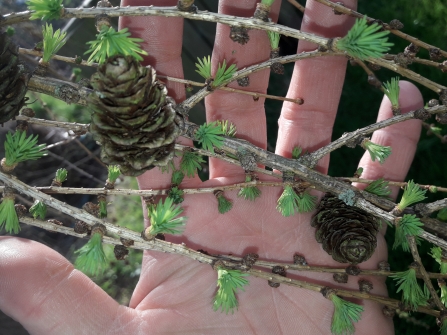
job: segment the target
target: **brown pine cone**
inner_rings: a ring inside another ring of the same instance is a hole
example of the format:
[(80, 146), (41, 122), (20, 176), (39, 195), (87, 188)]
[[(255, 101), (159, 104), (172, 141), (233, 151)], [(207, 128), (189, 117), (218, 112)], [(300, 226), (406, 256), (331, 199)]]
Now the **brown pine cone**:
[(95, 140), (102, 146), (101, 159), (108, 165), (119, 165), (123, 174), (133, 176), (137, 176), (156, 166), (165, 166), (173, 158), (175, 141), (181, 131), (182, 117), (174, 110), (175, 104), (173, 99), (167, 96), (167, 90), (164, 84), (156, 80), (156, 72), (151, 66), (141, 66), (138, 61), (129, 56), (121, 56), (117, 55), (110, 58), (98, 68), (98, 72), (91, 77), (91, 85), (98, 93), (89, 97), (89, 102), (93, 105), (94, 111), (90, 128)]
[(371, 257), (377, 245), (377, 235), (379, 227), (379, 221), (372, 215), (358, 208), (347, 205), (341, 200), (331, 195), (326, 195), (321, 201), (313, 218), (312, 217), (311, 225), (316, 228), (316, 238), (317, 242), (322, 243), (323, 249), (337, 261), (341, 263), (359, 264), (365, 261)]
[(5, 32), (0, 31), (0, 125), (8, 121), (18, 115), (20, 110), (25, 103), (25, 96), (27, 88), (27, 77), (23, 67), (19, 66), (19, 59), (18, 46), (14, 43), (12, 41)]

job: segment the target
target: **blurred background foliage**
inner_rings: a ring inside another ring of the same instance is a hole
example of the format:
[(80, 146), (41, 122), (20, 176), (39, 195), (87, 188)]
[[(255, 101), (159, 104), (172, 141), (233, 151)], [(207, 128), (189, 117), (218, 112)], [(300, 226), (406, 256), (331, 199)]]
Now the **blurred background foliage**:
[[(373, 1), (359, 0), (359, 11), (371, 17), (387, 22), (398, 18), (404, 25), (404, 32), (442, 49), (447, 49), (447, 6), (443, 0), (420, 0), (411, 4), (404, 0), (377, 0)], [(367, 82), (367, 76), (361, 68), (349, 65), (333, 134), (333, 140), (345, 133), (375, 122), (382, 95), (380, 91), (371, 87)], [(32, 185), (49, 185), (57, 168), (64, 167), (69, 170), (69, 186), (102, 187), (106, 177), (106, 169), (95, 158), (98, 154), (98, 147), (87, 134), (69, 143), (79, 141), (77, 146), (64, 145), (54, 155), (64, 158), (45, 161), (46, 168), (38, 182)], [(423, 130), (416, 155), (407, 179), (414, 179), (416, 183), (447, 186), (447, 144), (442, 144), (439, 139)], [(94, 279), (98, 284), (120, 303), (128, 304), (140, 272), (142, 252), (132, 250), (125, 261), (114, 261), (113, 249), (106, 245), (106, 252), (111, 266), (104, 274)], [(185, 20), (183, 59), (185, 78), (201, 81), (193, 66), (197, 58), (211, 54), (214, 40), (215, 24), (205, 22)], [(34, 102), (31, 106), (39, 117), (65, 121), (88, 123), (90, 117), (88, 109), (75, 105), (69, 105), (47, 96), (30, 93), (29, 98)], [(108, 197), (108, 220), (136, 231), (142, 230), (143, 220), (140, 197)], [(87, 49), (86, 42), (93, 39), (95, 34), (93, 20), (60, 20), (52, 23), (55, 27), (67, 30), (70, 40), (59, 53), (71, 57), (83, 54)], [(24, 227), (20, 236), (37, 240), (54, 248), (71, 259), (74, 251), (86, 242), (57, 234), (49, 234), (36, 228)], [(438, 330), (434, 318), (414, 313), (401, 313), (394, 318), (396, 334), (436, 334)], [(364, 151), (360, 148), (352, 149), (344, 147), (332, 153), (329, 174), (333, 176), (352, 176)], [(31, 48), (42, 39), (39, 21), (23, 23), (15, 27), (16, 33), (13, 37), (21, 47)], [(274, 100), (267, 100), (265, 104), (268, 124), (268, 149), (274, 151), (277, 133), (277, 123), (282, 103)], [(93, 73), (92, 69), (82, 67), (73, 74), (73, 67), (54, 60), (51, 75), (60, 78), (71, 79), (76, 82), (81, 78), (87, 78)], [(411, 255), (400, 250), (390, 250), (394, 239), (394, 230), (389, 228), (386, 237), (390, 251), (389, 260), (392, 270), (405, 270), (412, 260)], [(293, 69), (293, 64), (285, 64), (285, 75), (272, 74), (268, 91), (269, 94), (285, 96)], [(283, 0), (279, 23), (296, 28), (300, 27), (302, 14), (288, 2)], [(416, 64), (410, 66), (411, 69), (436, 82), (446, 85), (446, 74), (436, 69)], [(40, 166), (29, 163), (16, 172), (22, 180), (31, 182)], [(0, 9), (1, 14), (25, 10), (24, 1), (6, 0)], [(422, 242), (420, 252), (428, 271), (438, 272), (438, 266), (427, 254), (431, 246)], [(297, 41), (283, 36), (280, 43), (281, 56), (296, 53)], [(55, 136), (59, 139), (68, 137), (56, 129), (48, 130), (33, 126), (31, 131), (42, 135), (47, 142)], [(27, 334), (5, 316), (0, 316), (0, 324), (11, 327), (7, 334)], [(191, 120), (198, 123), (205, 122), (204, 107), (202, 103), (191, 111)], [(201, 10), (217, 11), (217, 1), (200, 0), (195, 2)], [(63, 4), (67, 7), (83, 6), (89, 7), (95, 4), (90, 0), (66, 0)], [(391, 39), (395, 44), (391, 53), (402, 52), (408, 43), (391, 35)], [(125, 178), (116, 186), (122, 188), (138, 188), (135, 179)], [(385, 81), (396, 75), (390, 71), (383, 69), (375, 72), (379, 79)], [(87, 201), (95, 201), (94, 197), (78, 197), (71, 202), (80, 207)], [(419, 86), (426, 102), (437, 97), (433, 92)], [(399, 299), (393, 281), (387, 280), (390, 296)], [(444, 195), (429, 193), (427, 202), (439, 199)], [(73, 226), (74, 220), (64, 216), (61, 220), (66, 226)], [(2, 138), (7, 130), (16, 127), (11, 121), (1, 131)], [(27, 57), (30, 68), (36, 65), (36, 58)], [(417, 56), (428, 58), (428, 51), (422, 50)], [(441, 135), (447, 134), (447, 126), (437, 125), (442, 128)], [(119, 0), (112, 0), (112, 5), (119, 5)], [(28, 206), (32, 199), (23, 199)], [(60, 215), (50, 211), (50, 216)], [(432, 118), (428, 123), (436, 123)]]

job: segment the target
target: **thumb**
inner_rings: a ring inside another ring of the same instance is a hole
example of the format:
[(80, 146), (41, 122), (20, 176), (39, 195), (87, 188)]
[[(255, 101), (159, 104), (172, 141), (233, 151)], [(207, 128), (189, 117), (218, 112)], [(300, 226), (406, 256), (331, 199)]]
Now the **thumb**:
[(120, 305), (116, 302), (86, 276), (74, 268), (70, 262), (55, 251), (39, 243), (28, 240), (10, 237), (0, 237), (0, 309), (6, 314), (18, 321), (32, 334), (112, 334), (114, 329), (119, 329), (121, 325), (132, 322), (135, 311)]

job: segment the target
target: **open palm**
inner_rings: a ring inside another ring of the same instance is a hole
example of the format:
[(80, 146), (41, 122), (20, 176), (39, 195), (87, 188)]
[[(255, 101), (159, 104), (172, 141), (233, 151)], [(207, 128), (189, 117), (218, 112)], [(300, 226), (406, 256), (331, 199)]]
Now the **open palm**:
[[(320, 294), (283, 285), (274, 290), (264, 280), (249, 277), (250, 284), (243, 293), (238, 294), (239, 308), (233, 315), (213, 311), (212, 303), (216, 288), (216, 273), (211, 267), (180, 256), (151, 252), (145, 252), (141, 275), (129, 307), (119, 305), (88, 278), (56, 252), (36, 242), (10, 237), (0, 238), (0, 309), (22, 323), (31, 334), (294, 334), (329, 334), (333, 305)], [(208, 194), (188, 195), (182, 205), (188, 220), (184, 235), (169, 240), (178, 243), (182, 242), (194, 249), (203, 249), (211, 253), (243, 255), (249, 252), (257, 252), (261, 259), (291, 262), (294, 252), (305, 255), (307, 262), (312, 265), (339, 266), (315, 240), (309, 214), (284, 218), (274, 209), (281, 190), (277, 188), (263, 188), (261, 197), (254, 202), (238, 200), (234, 191), (224, 194), (234, 202), (233, 210), (223, 215), (218, 213), (215, 196)], [(347, 60), (343, 57), (323, 57), (296, 62), (288, 94), (290, 98), (304, 97), (304, 105), (285, 103), (280, 116), (276, 153), (289, 158), (295, 145), (311, 151), (329, 143), (343, 83)], [(144, 39), (149, 56), (146, 61), (154, 66), (159, 74), (182, 78), (181, 49), (183, 20), (176, 18), (142, 17), (129, 17), (121, 19), (121, 25), (128, 27), (133, 34)], [(206, 99), (207, 120), (227, 119), (236, 124), (239, 136), (262, 148), (266, 148), (266, 123), (262, 99), (256, 102), (250, 97), (217, 91)], [(394, 180), (403, 180), (413, 157), (420, 125), (418, 121), (409, 121), (374, 133), (374, 143), (393, 146), (393, 153), (383, 165), (371, 162), (367, 153), (360, 164), (365, 169), (362, 176), (371, 179), (383, 177)], [(236, 57), (238, 69), (268, 59), (270, 49), (266, 34), (261, 31), (250, 31), (250, 42), (244, 47), (229, 40), (229, 26), (218, 25), (213, 56), (214, 67), (221, 60)], [(343, 36), (353, 23), (350, 17), (334, 15), (331, 10), (313, 1), (309, 0), (301, 29), (328, 37)], [(187, 188), (226, 185), (244, 181), (245, 176), (242, 168), (210, 159), (210, 180), (203, 183), (197, 178), (185, 179), (181, 186)], [(392, 321), (383, 317), (380, 305), (362, 300), (365, 310), (356, 328), (356, 334), (392, 334)], [(219, 12), (240, 16), (252, 16), (257, 0), (222, 0), (219, 4)], [(422, 107), (422, 96), (412, 84), (401, 82), (401, 108), (404, 112)], [(171, 178), (155, 169), (139, 178), (140, 189), (168, 188)], [(378, 247), (374, 255), (359, 267), (373, 269), (388, 256), (382, 232), (378, 238)], [(266, 92), (270, 71), (263, 71), (251, 75), (249, 91)], [(335, 286), (330, 274), (300, 273), (298, 277), (324, 285)], [(175, 5), (177, 0), (124, 0), (122, 5), (149, 5), (162, 6)], [(183, 85), (169, 83), (170, 95), (181, 102), (185, 98)], [(383, 279), (370, 278), (374, 285), (373, 294), (387, 295)], [(379, 120), (392, 117), (389, 101), (385, 97), (379, 112)], [(350, 277), (344, 288), (358, 289), (358, 277)], [(325, 174), (330, 160), (326, 157), (319, 162), (317, 169)], [(315, 49), (315, 45), (300, 41), (298, 52)], [(273, 7), (273, 19), (277, 17), (281, 3), (277, 0)], [(346, 7), (355, 8), (357, 0), (344, 0)], [(269, 179), (260, 175), (261, 180)]]

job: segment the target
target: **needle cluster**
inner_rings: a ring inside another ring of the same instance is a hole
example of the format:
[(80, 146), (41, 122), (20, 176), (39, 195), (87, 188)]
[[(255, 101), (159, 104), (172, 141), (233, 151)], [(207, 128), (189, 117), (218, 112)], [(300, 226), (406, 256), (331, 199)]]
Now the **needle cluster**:
[(384, 180), (385, 179), (381, 178), (374, 181), (368, 185), (364, 190), (368, 192), (384, 198), (390, 199), (391, 190), (389, 186), (389, 182)]
[(420, 189), (418, 185), (413, 182), (413, 180), (409, 180), (407, 184), (404, 189), (404, 192), (400, 201), (398, 205), (397, 204), (398, 209), (402, 211), (407, 207), (413, 204), (421, 201), (427, 198), (425, 196), (426, 190)]
[(29, 209), (29, 211), (34, 218), (35, 219), (39, 218), (42, 220), (44, 220), (46, 216), (47, 211), (47, 207), (43, 202), (39, 200), (35, 200), (33, 204)]
[(150, 221), (151, 225), (149, 229), (149, 234), (153, 236), (160, 234), (170, 234), (177, 235), (182, 233), (187, 219), (185, 216), (179, 217), (183, 210), (180, 206), (176, 206), (171, 198), (168, 197), (164, 202), (161, 199), (158, 204), (148, 209), (148, 214)]
[(15, 209), (14, 202), (14, 197), (4, 196), (0, 205), (0, 229), (5, 229), (6, 232), (10, 234), (16, 234), (20, 231), (20, 227), (17, 214)]
[(63, 32), (59, 29), (53, 33), (53, 28), (51, 24), (46, 23), (42, 30), (43, 36), (43, 53), (42, 60), (47, 63), (50, 61), (51, 57), (55, 54), (65, 45), (66, 41), (66, 32)]
[(422, 306), (427, 304), (427, 300), (428, 298), (419, 285), (418, 286), (416, 275), (416, 271), (413, 267), (408, 270), (403, 272), (400, 272), (390, 276), (391, 278), (395, 279), (398, 286), (397, 293), (402, 292), (402, 301), (413, 310), (417, 310), (418, 306)]
[(183, 153), (179, 168), (184, 174), (190, 178), (194, 177), (197, 172), (197, 170), (201, 170), (202, 168), (202, 163), (205, 163), (205, 160), (199, 155), (193, 152), (187, 151), (183, 152)]
[(221, 126), (215, 121), (210, 123), (201, 125), (197, 131), (195, 135), (197, 141), (201, 144), (203, 149), (214, 153), (214, 147), (221, 148), (223, 144), (223, 140), (224, 133)]
[(244, 291), (244, 286), (249, 284), (248, 280), (244, 278), (249, 275), (238, 270), (232, 270), (226, 269), (219, 267), (217, 270), (218, 274), (218, 278), (217, 283), (218, 289), (214, 299), (213, 308), (216, 311), (220, 309), (227, 314), (230, 312), (234, 314), (234, 309), (237, 309), (238, 305), (238, 301), (236, 297), (236, 294), (238, 290)]
[(282, 215), (286, 217), (299, 213), (309, 212), (315, 209), (316, 201), (317, 196), (313, 196), (306, 192), (300, 193), (302, 194), (297, 194), (291, 185), (285, 185), (283, 192), (277, 202), (277, 209)]
[(424, 226), (422, 222), (414, 215), (409, 214), (405, 214), (400, 221), (399, 220), (395, 226), (396, 228), (395, 237), (395, 241), (393, 245), (393, 249), (395, 249), (400, 246), (401, 246), (404, 251), (409, 252), (410, 248), (407, 239), (407, 235), (414, 236), (417, 244), (420, 244), (420, 236), (423, 231), (422, 227)]
[(40, 158), (48, 153), (43, 149), (45, 146), (45, 144), (37, 145), (38, 137), (37, 135), (33, 137), (32, 135), (26, 138), (26, 133), (22, 131), (16, 131), (12, 136), (10, 132), (6, 134), (5, 151), (5, 166), (14, 166), (21, 162), (28, 160), (35, 160)]
[(35, 11), (30, 15), (30, 20), (34, 20), (38, 19), (45, 20), (52, 20), (59, 19), (63, 8), (62, 4), (63, 0), (30, 0), (26, 1), (27, 8), (31, 11)]
[[(259, 188), (255, 186), (248, 186), (240, 189), (238, 193), (238, 197), (241, 197), (247, 200), (253, 201), (261, 195), (261, 192)], [(246, 174), (245, 181), (246, 182), (251, 182), (253, 178), (251, 174)]]
[(363, 312), (363, 307), (354, 303), (345, 300), (341, 298), (334, 294), (331, 294), (330, 299), (334, 305), (334, 312), (332, 320), (331, 329), (332, 333), (336, 335), (347, 335), (354, 334), (355, 330), (353, 323), (359, 321), (361, 317), (361, 313)]
[(138, 61), (142, 61), (143, 59), (142, 55), (147, 55), (147, 52), (141, 49), (139, 43), (145, 41), (140, 38), (131, 38), (127, 28), (116, 31), (113, 27), (109, 27), (102, 25), (100, 32), (96, 36), (96, 40), (88, 42), (91, 48), (84, 53), (87, 54), (91, 54), (88, 59), (88, 62), (96, 62), (100, 64), (104, 63), (108, 57), (116, 55), (131, 56)]
[(81, 248), (75, 252), (78, 256), (75, 262), (76, 268), (89, 275), (94, 276), (102, 273), (106, 267), (108, 263), (103, 249), (102, 242), (102, 235), (97, 232), (93, 233), (89, 241)]
[(382, 57), (384, 53), (388, 51), (393, 44), (388, 42), (388, 38), (386, 37), (389, 33), (389, 31), (380, 31), (382, 27), (378, 24), (374, 23), (369, 26), (365, 17), (357, 19), (353, 27), (349, 30), (347, 35), (336, 42), (336, 48), (347, 53), (351, 56), (361, 60), (365, 60), (369, 58), (378, 58)]

